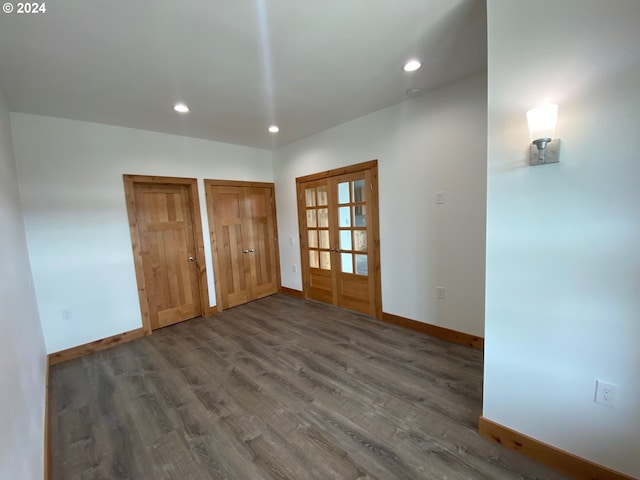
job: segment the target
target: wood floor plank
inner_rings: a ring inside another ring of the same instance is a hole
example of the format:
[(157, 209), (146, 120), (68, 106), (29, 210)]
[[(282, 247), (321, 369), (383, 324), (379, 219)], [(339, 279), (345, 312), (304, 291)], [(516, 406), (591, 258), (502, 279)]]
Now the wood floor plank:
[(477, 435), (482, 395), (482, 351), (445, 342), (336, 307), (276, 294), (226, 311), (209, 318), (197, 319), (154, 331), (154, 335), (51, 367), (51, 403), (52, 475), (53, 480), (148, 479), (250, 479), (373, 480), (402, 479), (559, 480), (567, 478)]

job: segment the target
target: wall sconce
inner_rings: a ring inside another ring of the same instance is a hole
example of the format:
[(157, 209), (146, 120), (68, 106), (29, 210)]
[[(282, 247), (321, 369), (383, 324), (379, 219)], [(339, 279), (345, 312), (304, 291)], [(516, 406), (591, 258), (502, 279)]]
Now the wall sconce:
[(537, 107), (527, 112), (527, 119), (532, 143), (530, 147), (530, 164), (532, 166), (559, 162), (559, 150), (560, 140), (553, 137), (554, 132), (557, 120), (558, 105), (554, 104), (550, 104)]

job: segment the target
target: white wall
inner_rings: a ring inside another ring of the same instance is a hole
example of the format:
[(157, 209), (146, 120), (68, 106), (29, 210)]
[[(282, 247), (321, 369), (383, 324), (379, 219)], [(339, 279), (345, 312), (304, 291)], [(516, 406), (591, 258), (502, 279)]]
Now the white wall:
[[(273, 158), (276, 187), (282, 280), (283, 286), (302, 290), (295, 182), (296, 177), (375, 159), (379, 161), (380, 223), (383, 311), (477, 335), (483, 335), (486, 163), (486, 76), (482, 74), (425, 94), (275, 150)], [(445, 191), (446, 204), (435, 206), (435, 191)], [(436, 300), (436, 286), (445, 286), (448, 299)], [(294, 237), (296, 245), (291, 245), (289, 237)]]
[[(123, 185), (122, 174), (173, 176), (198, 178), (201, 209), (211, 304), (215, 304), (213, 274), (203, 178), (263, 181), (273, 181), (270, 151), (203, 140), (91, 123), (12, 113), (11, 118), (17, 168), (30, 256), (38, 304), (48, 353), (53, 352), (141, 327), (141, 319)], [(64, 320), (62, 310), (69, 310), (70, 318)]]
[[(484, 382), (484, 416), (503, 425), (629, 475), (640, 477), (640, 374), (640, 160), (637, 149), (640, 132), (640, 2), (633, 0), (540, 0), (536, 1), (488, 0), (489, 46), (488, 85), (489, 111), (485, 377)], [(525, 162), (529, 142), (525, 111), (546, 102), (559, 103), (558, 135), (562, 140), (560, 163), (529, 168)], [(596, 377), (620, 385), (618, 405), (615, 409), (593, 403)]]
[(17, 184), (11, 133), (9, 113), (0, 92), (0, 301), (1, 311), (0, 324), (2, 332), (0, 341), (0, 479), (40, 480), (43, 476), (45, 377), (46, 354), (33, 286)]

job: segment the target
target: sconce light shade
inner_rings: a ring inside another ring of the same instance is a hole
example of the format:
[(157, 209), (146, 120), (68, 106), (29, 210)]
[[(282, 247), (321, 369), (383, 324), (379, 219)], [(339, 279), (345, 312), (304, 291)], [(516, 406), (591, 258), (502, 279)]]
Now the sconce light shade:
[(531, 139), (532, 142), (542, 138), (553, 138), (554, 133), (557, 121), (558, 108), (558, 104), (550, 104), (537, 107), (527, 112), (527, 118)]
[(531, 152), (530, 165), (537, 165), (558, 162), (558, 154), (559, 140), (555, 141), (553, 147), (547, 148), (552, 141), (557, 121), (558, 109), (558, 104), (550, 104), (537, 107), (527, 112), (527, 119), (532, 143), (531, 148)]

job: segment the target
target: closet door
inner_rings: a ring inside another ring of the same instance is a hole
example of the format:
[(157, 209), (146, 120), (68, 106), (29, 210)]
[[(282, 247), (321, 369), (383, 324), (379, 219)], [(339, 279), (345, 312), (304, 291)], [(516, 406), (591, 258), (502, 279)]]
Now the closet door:
[(382, 309), (381, 304), (377, 186), (377, 163), (375, 161), (297, 179), (300, 238), (302, 260), (304, 293), (306, 298), (336, 305), (380, 318)]
[(210, 229), (218, 310), (229, 308), (259, 298), (276, 293), (279, 288), (279, 269), (275, 215), (274, 189), (272, 184), (205, 180)]
[(275, 214), (274, 187), (247, 187), (244, 189), (246, 212), (246, 227), (249, 234), (246, 238), (248, 242), (250, 269), (250, 284), (252, 291), (251, 299), (256, 299), (276, 293), (279, 287), (279, 269)]
[(249, 233), (247, 226), (245, 207), (244, 189), (233, 186), (218, 185), (206, 187), (211, 192), (207, 201), (208, 211), (213, 213), (210, 217), (210, 223), (217, 304), (224, 309), (248, 302), (252, 298), (251, 285), (251, 266), (248, 255)]

